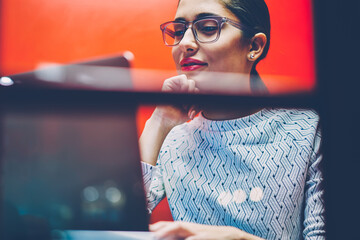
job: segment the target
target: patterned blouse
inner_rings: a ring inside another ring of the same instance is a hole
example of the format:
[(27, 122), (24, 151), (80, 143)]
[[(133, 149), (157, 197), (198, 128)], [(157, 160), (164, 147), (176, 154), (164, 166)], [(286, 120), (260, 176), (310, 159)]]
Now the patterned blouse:
[(192, 121), (173, 128), (163, 143), (158, 159), (156, 168), (143, 162), (143, 173), (148, 202), (150, 212), (166, 195), (174, 220), (184, 221), (212, 225), (222, 225), (233, 226), (266, 239), (325, 239), (324, 203), (321, 164), (319, 118), (313, 110), (279, 109), (264, 109), (254, 114), (234, 120), (218, 121), (208, 120), (201, 115)]

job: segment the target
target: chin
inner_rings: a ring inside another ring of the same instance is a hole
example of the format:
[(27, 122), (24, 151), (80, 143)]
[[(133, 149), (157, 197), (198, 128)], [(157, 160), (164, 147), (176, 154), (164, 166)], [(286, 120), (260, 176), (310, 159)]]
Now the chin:
[(182, 72), (188, 77), (186, 78), (191, 79), (195, 81), (197, 89), (198, 88), (199, 89), (201, 93), (210, 93), (217, 89), (219, 87), (215, 86), (214, 86), (217, 81), (212, 75), (214, 75), (210, 72), (206, 71), (193, 71), (189, 72)]
[(200, 76), (201, 76), (200, 72), (196, 71), (190, 71), (185, 72), (182, 72), (182, 74), (184, 74), (189, 78), (195, 80), (197, 79), (193, 79)]
[(196, 83), (196, 81), (201, 79), (201, 80), (209, 76), (209, 72), (205, 71), (195, 70), (197, 71), (180, 71), (180, 74), (184, 74), (189, 78), (195, 81)]
[(184, 73), (188, 78), (194, 80), (198, 89), (199, 89), (201, 93), (216, 94), (250, 94), (250, 84), (248, 76), (243, 74), (237, 73), (220, 72), (200, 71), (193, 71)]

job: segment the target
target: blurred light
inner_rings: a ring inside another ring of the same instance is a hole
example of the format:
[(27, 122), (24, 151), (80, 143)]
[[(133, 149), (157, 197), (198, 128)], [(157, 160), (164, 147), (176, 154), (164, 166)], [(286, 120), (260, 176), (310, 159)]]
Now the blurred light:
[(247, 196), (244, 190), (240, 189), (236, 190), (233, 194), (233, 201), (237, 203), (241, 203), (245, 201), (247, 197)]
[(85, 84), (94, 83), (96, 80), (90, 76), (84, 73), (80, 73), (79, 75), (78, 73), (77, 80), (78, 82), (85, 83)]
[(130, 61), (134, 60), (134, 54), (133, 53), (129, 51), (125, 51), (123, 54), (123, 55), (126, 59)]
[(93, 202), (99, 199), (99, 194), (98, 190), (95, 187), (90, 186), (86, 187), (83, 191), (83, 195), (86, 200), (90, 202)]
[(10, 86), (14, 84), (13, 80), (11, 78), (7, 77), (1, 77), (0, 80), (0, 85), (6, 86)]
[(66, 74), (64, 70), (61, 66), (60, 64), (52, 63), (40, 63), (37, 68), (39, 70), (35, 71), (35, 73), (36, 77), (42, 80), (52, 82), (64, 82), (66, 78)]
[(106, 190), (105, 195), (105, 196), (110, 202), (115, 203), (119, 202), (121, 199), (121, 193), (117, 188), (113, 187), (110, 187)]
[(261, 200), (262, 200), (263, 196), (263, 192), (261, 188), (257, 187), (256, 187), (252, 189), (250, 193), (250, 199), (255, 202), (257, 202)]
[(217, 200), (219, 203), (220, 204), (224, 206), (226, 206), (231, 202), (233, 197), (231, 193), (229, 192), (222, 192), (219, 196)]

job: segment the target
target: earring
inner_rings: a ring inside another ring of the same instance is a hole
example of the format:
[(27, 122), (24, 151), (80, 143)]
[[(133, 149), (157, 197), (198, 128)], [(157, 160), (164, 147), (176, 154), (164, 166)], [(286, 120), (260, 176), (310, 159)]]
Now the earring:
[(254, 58), (254, 54), (252, 54), (254, 53), (250, 54), (250, 59), (253, 59)]

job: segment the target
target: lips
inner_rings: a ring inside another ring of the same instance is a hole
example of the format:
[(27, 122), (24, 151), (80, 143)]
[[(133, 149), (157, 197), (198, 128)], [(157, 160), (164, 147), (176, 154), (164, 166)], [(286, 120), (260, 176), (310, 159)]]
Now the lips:
[(182, 72), (183, 71), (192, 71), (196, 70), (200, 68), (209, 65), (205, 62), (203, 62), (199, 60), (191, 58), (184, 58), (180, 63)]

